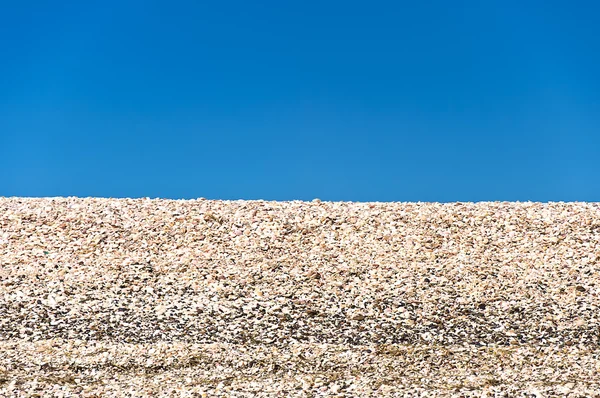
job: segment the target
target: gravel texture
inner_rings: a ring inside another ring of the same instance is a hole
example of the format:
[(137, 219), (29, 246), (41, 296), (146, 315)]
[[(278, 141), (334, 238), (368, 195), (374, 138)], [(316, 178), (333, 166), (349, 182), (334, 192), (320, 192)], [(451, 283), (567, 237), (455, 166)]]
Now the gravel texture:
[(0, 198), (0, 396), (81, 396), (85, 397), (160, 396), (302, 397), (323, 396), (352, 397), (417, 396), (600, 397), (600, 296), (600, 203), (402, 203), (296, 202), (66, 198)]

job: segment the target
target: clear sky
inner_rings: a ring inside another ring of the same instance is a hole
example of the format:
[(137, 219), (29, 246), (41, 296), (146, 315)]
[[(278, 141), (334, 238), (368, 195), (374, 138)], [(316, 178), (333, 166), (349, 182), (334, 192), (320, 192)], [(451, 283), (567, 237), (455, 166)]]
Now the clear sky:
[(600, 3), (593, 1), (325, 1), (25, 1), (2, 2), (0, 8), (0, 196), (76, 196), (234, 199), (382, 201), (600, 201)]

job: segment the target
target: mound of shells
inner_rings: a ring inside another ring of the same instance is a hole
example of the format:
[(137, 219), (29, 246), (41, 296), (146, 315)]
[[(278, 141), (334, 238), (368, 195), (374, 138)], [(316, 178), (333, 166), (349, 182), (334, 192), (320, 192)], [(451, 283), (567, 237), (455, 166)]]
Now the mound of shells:
[(0, 198), (0, 396), (144, 397), (149, 396), (198, 397), (269, 397), (496, 396), (501, 397), (600, 396), (600, 203), (400, 203), (298, 202), (65, 198)]

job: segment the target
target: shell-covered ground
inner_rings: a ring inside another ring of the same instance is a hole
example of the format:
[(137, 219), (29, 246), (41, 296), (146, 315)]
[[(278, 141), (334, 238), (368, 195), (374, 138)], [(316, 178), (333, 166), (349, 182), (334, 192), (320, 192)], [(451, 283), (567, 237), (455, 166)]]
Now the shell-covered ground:
[(398, 203), (298, 202), (68, 198), (0, 198), (0, 396), (73, 396), (92, 397), (153, 396), (310, 397), (461, 396), (600, 397), (600, 203)]

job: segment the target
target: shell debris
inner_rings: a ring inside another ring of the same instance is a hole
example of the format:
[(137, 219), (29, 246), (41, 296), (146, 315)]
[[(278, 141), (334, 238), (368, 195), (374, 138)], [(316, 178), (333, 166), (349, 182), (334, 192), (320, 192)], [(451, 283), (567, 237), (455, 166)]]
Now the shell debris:
[(0, 396), (202, 396), (262, 397), (503, 396), (600, 396), (600, 290), (600, 203), (397, 203), (236, 201), (75, 198), (0, 198)]

